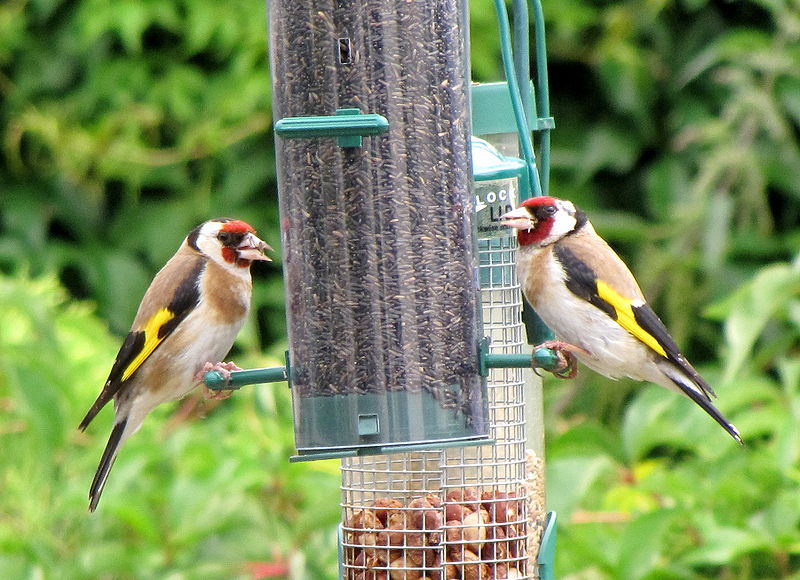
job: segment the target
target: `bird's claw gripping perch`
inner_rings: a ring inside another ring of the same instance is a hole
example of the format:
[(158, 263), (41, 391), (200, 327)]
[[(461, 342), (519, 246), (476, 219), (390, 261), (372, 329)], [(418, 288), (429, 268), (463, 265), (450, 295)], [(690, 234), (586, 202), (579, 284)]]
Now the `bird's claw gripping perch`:
[(577, 376), (578, 370), (577, 359), (574, 353), (589, 354), (585, 349), (562, 341), (551, 340), (546, 341), (535, 347), (535, 349), (546, 348), (553, 352), (557, 359), (557, 364), (552, 368), (547, 369), (556, 377), (562, 379), (571, 379)]
[[(242, 369), (232, 362), (218, 362), (216, 363), (206, 362), (202, 369), (198, 373), (196, 377), (199, 381), (203, 381), (204, 375), (210, 371), (215, 371), (224, 377), (227, 382), (232, 371), (241, 371)], [(203, 398), (206, 400), (221, 400), (229, 398), (232, 394), (233, 390), (220, 390), (220, 391), (209, 389), (208, 386), (204, 386)]]

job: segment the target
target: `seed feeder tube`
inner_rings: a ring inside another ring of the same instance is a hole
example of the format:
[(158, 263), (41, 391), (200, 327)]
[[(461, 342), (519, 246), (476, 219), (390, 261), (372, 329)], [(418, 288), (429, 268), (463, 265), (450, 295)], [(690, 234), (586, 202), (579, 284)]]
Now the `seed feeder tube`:
[(487, 441), (489, 428), (485, 380), (479, 372), (480, 312), (472, 225), (469, 104), (467, 47), (463, 35), (464, 3), (451, 0), (429, 3), (341, 0), (277, 0), (269, 3), (271, 62), (289, 342), (289, 375), (292, 391), (298, 459), (371, 454)]

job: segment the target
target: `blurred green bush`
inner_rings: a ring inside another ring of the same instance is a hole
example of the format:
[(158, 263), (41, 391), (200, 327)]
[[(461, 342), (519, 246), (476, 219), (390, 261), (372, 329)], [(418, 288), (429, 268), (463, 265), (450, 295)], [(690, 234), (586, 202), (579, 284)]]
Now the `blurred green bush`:
[[(191, 400), (174, 409), (161, 409), (126, 446), (97, 515), (85, 515), (85, 494), (111, 420), (109, 411), (84, 435), (74, 428), (100, 387), (148, 282), (193, 225), (225, 214), (251, 221), (280, 254), (264, 6), (262, 1), (139, 0), (11, 0), (0, 4), (0, 456), (0, 576), (6, 578), (253, 578), (245, 562), (271, 561), (289, 566), (291, 578), (334, 578), (338, 472), (330, 463), (293, 465), (289, 395), (279, 386), (246, 390), (198, 420)], [(800, 316), (797, 256), (800, 245), (800, 6), (777, 0), (688, 0), (674, 1), (544, 0), (554, 117), (551, 191), (585, 207), (596, 226), (630, 263), (649, 298), (689, 356), (718, 389), (720, 406), (741, 429), (748, 445), (741, 450), (688, 401), (655, 387), (610, 382), (586, 371), (576, 381), (546, 385), (549, 502), (562, 519), (556, 574), (566, 579), (800, 578), (800, 490), (798, 484), (800, 365), (797, 361)], [(280, 263), (255, 269), (254, 316), (237, 343), (234, 356), (241, 365), (277, 364), (286, 343)], [(493, 8), (489, 0), (471, 0), (474, 79), (499, 79)]]

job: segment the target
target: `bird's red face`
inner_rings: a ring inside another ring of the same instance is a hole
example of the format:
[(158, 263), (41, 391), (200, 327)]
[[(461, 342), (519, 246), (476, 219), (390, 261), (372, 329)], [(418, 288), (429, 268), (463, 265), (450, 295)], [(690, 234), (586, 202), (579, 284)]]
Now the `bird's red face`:
[(225, 218), (219, 218), (205, 222), (188, 235), (187, 241), (190, 246), (214, 259), (223, 265), (228, 265), (243, 268), (249, 267), (252, 261), (267, 261), (271, 259), (263, 253), (272, 248), (256, 236), (254, 228), (244, 221)]
[(575, 229), (578, 224), (578, 212), (571, 202), (547, 196), (529, 198), (516, 209), (501, 216), (501, 223), (518, 230), (518, 241), (521, 246), (544, 246), (554, 242)]
[(518, 230), (518, 237), (521, 245), (539, 244), (550, 235), (554, 220), (554, 216), (557, 211), (555, 198), (549, 197), (534, 197), (525, 201), (516, 209), (501, 216), (501, 223)]
[(242, 267), (248, 267), (252, 261), (270, 261), (269, 257), (264, 254), (264, 250), (272, 250), (270, 246), (256, 236), (254, 228), (242, 220), (232, 220), (222, 224), (217, 237), (222, 246), (221, 253), (224, 260), (229, 263)]

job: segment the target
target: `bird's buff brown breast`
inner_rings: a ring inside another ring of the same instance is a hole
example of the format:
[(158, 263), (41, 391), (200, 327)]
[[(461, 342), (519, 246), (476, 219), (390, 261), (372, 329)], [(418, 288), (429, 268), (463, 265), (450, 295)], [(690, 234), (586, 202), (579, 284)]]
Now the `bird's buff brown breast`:
[(252, 284), (248, 275), (246, 279), (228, 272), (222, 267), (212, 261), (208, 262), (206, 274), (203, 278), (203, 296), (209, 307), (208, 311), (216, 318), (213, 322), (229, 323), (240, 319), (246, 315), (249, 307)]

